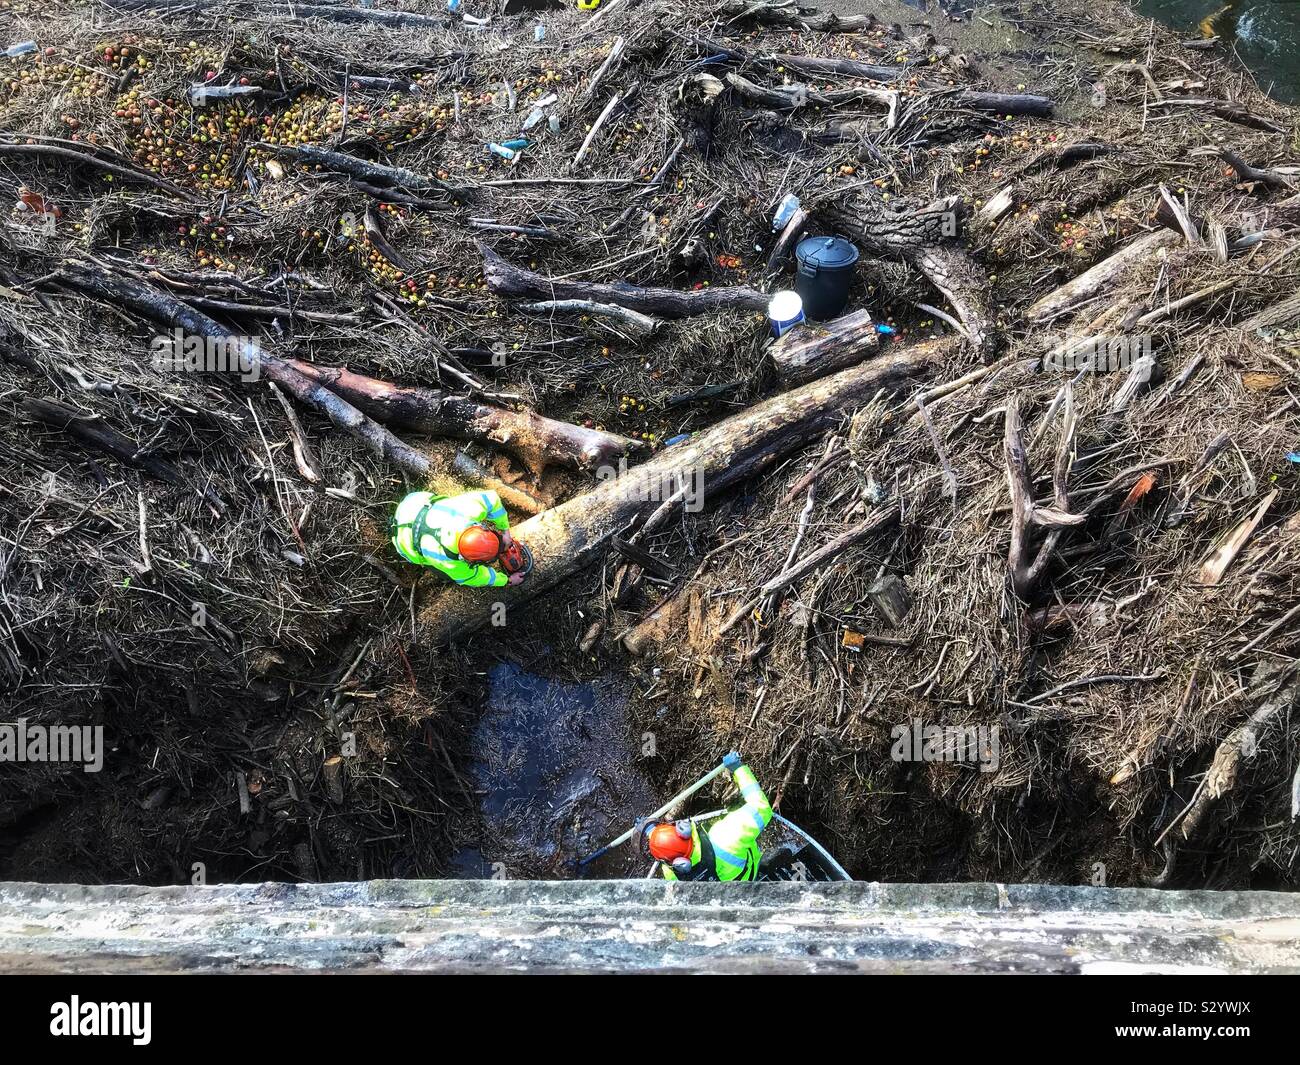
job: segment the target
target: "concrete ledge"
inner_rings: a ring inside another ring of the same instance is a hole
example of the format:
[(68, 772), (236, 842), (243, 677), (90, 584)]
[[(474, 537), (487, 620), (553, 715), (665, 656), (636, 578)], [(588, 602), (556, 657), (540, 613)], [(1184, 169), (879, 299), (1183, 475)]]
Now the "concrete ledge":
[(360, 971), (707, 972), (1024, 972), (1300, 972), (1300, 895), (1260, 892), (1188, 892), (981, 883), (922, 885), (881, 883), (718, 885), (630, 881), (376, 881), (359, 883), (169, 887), (0, 884), (0, 969), (12, 972)]

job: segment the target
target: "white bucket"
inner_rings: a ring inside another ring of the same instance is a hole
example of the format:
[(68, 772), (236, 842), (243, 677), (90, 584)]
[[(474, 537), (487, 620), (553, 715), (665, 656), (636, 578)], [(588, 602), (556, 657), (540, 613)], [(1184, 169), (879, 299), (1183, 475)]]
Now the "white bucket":
[(768, 315), (774, 337), (779, 337), (805, 321), (802, 299), (796, 291), (784, 290), (774, 294), (768, 305)]

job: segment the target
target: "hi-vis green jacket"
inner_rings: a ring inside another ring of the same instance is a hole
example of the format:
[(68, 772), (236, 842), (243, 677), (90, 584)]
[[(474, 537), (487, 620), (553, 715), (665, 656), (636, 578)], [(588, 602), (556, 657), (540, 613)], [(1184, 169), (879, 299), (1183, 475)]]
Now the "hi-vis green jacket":
[(751, 770), (744, 764), (733, 772), (733, 780), (745, 801), (745, 805), (721, 818), (702, 838), (698, 824), (692, 823), (692, 871), (687, 877), (679, 877), (667, 862), (661, 864), (664, 878), (671, 880), (716, 880), (725, 882), (735, 880), (751, 881), (756, 878), (762, 853), (757, 844), (758, 837), (771, 820), (774, 810)]
[(458, 584), (471, 587), (496, 587), (508, 584), (508, 575), (489, 566), (466, 562), (456, 552), (459, 535), (472, 525), (486, 521), (503, 532), (510, 528), (507, 514), (497, 493), (493, 491), (478, 491), (450, 497), (439, 497), (427, 492), (411, 493), (401, 500), (393, 520), (393, 544), (400, 554), (413, 564), (436, 567)]

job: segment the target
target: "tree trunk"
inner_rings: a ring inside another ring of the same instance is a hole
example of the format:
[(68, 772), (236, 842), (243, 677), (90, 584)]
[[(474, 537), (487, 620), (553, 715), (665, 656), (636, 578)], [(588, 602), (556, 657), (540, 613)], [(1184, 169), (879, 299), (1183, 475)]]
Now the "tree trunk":
[(818, 378), (862, 361), (879, 348), (879, 338), (869, 311), (859, 310), (824, 324), (808, 323), (784, 335), (771, 347), (770, 356), (779, 377), (788, 384), (797, 384)]
[(632, 439), (543, 417), (531, 411), (513, 411), (484, 404), (435, 389), (394, 384), (339, 368), (321, 367), (295, 359), (285, 359), (288, 364), (385, 425), (440, 436), (489, 443), (515, 453), (531, 471), (539, 475), (547, 465), (556, 464), (591, 471), (616, 462), (642, 445)]
[(799, 10), (793, 5), (779, 5), (775, 3), (755, 3), (748, 0), (728, 0), (718, 13), (732, 24), (748, 21), (753, 21), (763, 25), (776, 26), (808, 32), (833, 33), (861, 33), (880, 25), (873, 14), (856, 15), (841, 15), (810, 10)]
[(553, 300), (588, 300), (614, 304), (649, 315), (670, 319), (690, 317), (726, 310), (762, 311), (767, 307), (768, 297), (754, 289), (742, 286), (706, 288), (688, 291), (664, 288), (648, 288), (619, 283), (612, 284), (579, 282), (554, 279), (507, 262), (486, 246), (480, 245), (484, 260), (484, 273), (489, 289), (498, 295)]
[(1136, 264), (1147, 261), (1164, 248), (1179, 243), (1179, 236), (1171, 231), (1162, 229), (1145, 234), (1038, 300), (1025, 313), (1031, 323), (1042, 323), (1066, 313), (1096, 294)]
[(892, 212), (866, 201), (855, 202), (850, 209), (831, 210), (823, 213), (833, 228), (847, 235), (873, 255), (900, 258), (922, 272), (953, 306), (965, 332), (977, 352), (985, 353), (995, 340), (987, 298), (991, 285), (983, 268), (955, 243), (960, 215), (960, 204), (954, 197), (919, 210)]
[(511, 622), (510, 612), (579, 571), (596, 564), (617, 537), (686, 488), (686, 509), (691, 510), (740, 481), (769, 467), (839, 421), (848, 412), (869, 400), (880, 389), (898, 389), (910, 379), (933, 369), (944, 342), (927, 342), (826, 378), (761, 403), (722, 422), (689, 441), (667, 449), (648, 462), (518, 526), (513, 533), (532, 549), (536, 568), (521, 586), (483, 590), (444, 585), (425, 601), (420, 612), (421, 638), (437, 645), (455, 640), (491, 623)]

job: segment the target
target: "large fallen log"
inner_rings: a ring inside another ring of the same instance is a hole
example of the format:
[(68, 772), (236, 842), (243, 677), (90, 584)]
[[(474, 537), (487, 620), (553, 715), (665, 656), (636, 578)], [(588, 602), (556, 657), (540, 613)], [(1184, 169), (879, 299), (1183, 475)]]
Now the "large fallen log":
[(620, 283), (613, 284), (580, 282), (557, 279), (508, 263), (485, 245), (479, 245), (484, 261), (484, 276), (490, 290), (499, 295), (551, 300), (583, 300), (615, 304), (648, 315), (671, 319), (697, 316), (723, 310), (741, 310), (756, 311), (765, 309), (769, 298), (757, 290), (743, 286), (715, 287), (686, 291), (664, 288), (643, 287)]
[(379, 422), (392, 427), (434, 435), (490, 443), (516, 454), (536, 475), (552, 463), (592, 472), (602, 466), (616, 466), (619, 460), (645, 445), (625, 437), (543, 417), (531, 411), (514, 411), (481, 403), (432, 388), (400, 385), (359, 374), (342, 367), (323, 367), (288, 357), (285, 362), (303, 375), (324, 386)]
[(963, 330), (977, 352), (987, 352), (995, 339), (988, 297), (992, 286), (984, 269), (955, 243), (961, 215), (960, 201), (949, 198), (919, 210), (891, 211), (870, 201), (856, 201), (847, 207), (826, 209), (822, 214), (835, 230), (843, 233), (874, 255), (899, 258), (923, 273), (955, 309)]
[(821, 12), (815, 8), (798, 8), (793, 5), (752, 2), (748, 0), (728, 0), (717, 13), (733, 24), (752, 20), (760, 24), (810, 32), (831, 33), (861, 33), (876, 27), (879, 23), (873, 14), (855, 15), (843, 15)]
[[(748, 65), (763, 66), (781, 73), (794, 72), (822, 80), (831, 75), (888, 83), (910, 75), (915, 68), (931, 67), (934, 62), (947, 56), (948, 49), (940, 48), (924, 58), (909, 60), (896, 66), (885, 66), (852, 59), (781, 53), (759, 54), (709, 38), (694, 38), (693, 43), (711, 52)], [(1047, 116), (1053, 112), (1054, 102), (1050, 97), (1027, 93), (998, 93), (955, 88), (932, 82), (922, 82), (918, 88), (931, 94), (932, 102), (970, 110), (1000, 114)], [(826, 90), (832, 98), (838, 98), (842, 90)], [(733, 88), (743, 91), (746, 85), (733, 83)]]
[(1143, 235), (1095, 265), (1036, 301), (1026, 312), (1030, 322), (1041, 323), (1068, 312), (1098, 293), (1133, 266), (1152, 257), (1161, 249), (1176, 244), (1180, 238), (1170, 230), (1161, 229)]
[(611, 546), (612, 538), (622, 535), (674, 497), (682, 497), (686, 510), (702, 509), (707, 500), (744, 479), (770, 467), (784, 455), (804, 445), (883, 389), (898, 389), (935, 366), (944, 343), (928, 342), (841, 372), (763, 402), (732, 417), (590, 491), (519, 525), (514, 531), (532, 550), (536, 567), (522, 586), (482, 590), (443, 585), (426, 600), (419, 613), (421, 639), (437, 644), (453, 641), (491, 623), (509, 622), (509, 612), (596, 562)]
[(865, 310), (859, 310), (823, 324), (808, 323), (784, 335), (770, 349), (769, 355), (779, 377), (789, 384), (802, 383), (831, 373), (862, 361), (879, 348), (879, 337), (870, 314)]

